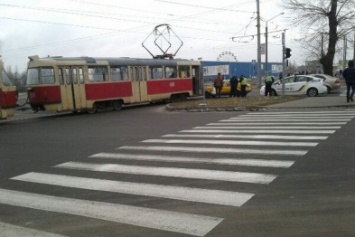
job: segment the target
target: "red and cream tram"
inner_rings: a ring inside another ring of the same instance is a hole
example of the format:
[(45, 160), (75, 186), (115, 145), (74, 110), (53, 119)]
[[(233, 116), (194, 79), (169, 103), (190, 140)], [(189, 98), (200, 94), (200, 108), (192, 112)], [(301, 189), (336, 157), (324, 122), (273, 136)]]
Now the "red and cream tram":
[(82, 111), (95, 112), (99, 109), (111, 108), (118, 111), (124, 105), (148, 102), (165, 101), (173, 101), (186, 99), (187, 97), (200, 94), (200, 75), (201, 69), (200, 62), (196, 61), (176, 59), (144, 59), (122, 58), (102, 58), (80, 57), (54, 57), (40, 58), (37, 56), (31, 56), (28, 64), (27, 83), (27, 87), (29, 102), (34, 111), (42, 110), (47, 111)]
[(4, 69), (4, 65), (2, 61), (0, 59), (0, 73), (1, 71), (0, 78), (0, 119), (5, 119), (9, 117), (14, 116), (16, 107), (17, 105), (17, 91), (15, 86), (13, 85)]

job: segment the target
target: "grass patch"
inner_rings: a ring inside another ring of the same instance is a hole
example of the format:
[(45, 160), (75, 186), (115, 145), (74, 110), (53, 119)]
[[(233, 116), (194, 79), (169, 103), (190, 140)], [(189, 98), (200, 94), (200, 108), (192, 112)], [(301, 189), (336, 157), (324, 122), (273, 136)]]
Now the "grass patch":
[(245, 98), (240, 97), (232, 98), (228, 97), (214, 98), (210, 98), (205, 100), (203, 99), (193, 99), (185, 101), (178, 102), (172, 103), (168, 106), (172, 109), (193, 109), (206, 108), (204, 107), (211, 108), (224, 108), (247, 107), (262, 107), (275, 104), (288, 102), (295, 100), (304, 99), (304, 96), (278, 96), (274, 97), (256, 96), (251, 97), (243, 97)]

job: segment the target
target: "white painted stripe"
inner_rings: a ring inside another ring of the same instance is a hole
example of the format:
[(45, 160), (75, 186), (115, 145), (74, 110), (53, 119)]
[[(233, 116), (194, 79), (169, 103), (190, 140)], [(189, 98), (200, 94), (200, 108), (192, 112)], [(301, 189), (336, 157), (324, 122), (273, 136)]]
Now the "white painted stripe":
[(315, 114), (330, 115), (328, 116), (334, 115), (334, 116), (343, 114), (346, 115), (355, 115), (354, 111), (303, 111), (301, 112), (257, 112), (247, 113), (251, 115), (256, 115), (273, 114), (298, 114), (302, 115), (307, 114)]
[[(316, 125), (320, 126), (329, 125), (344, 125), (347, 123), (345, 122), (265, 122), (267, 123), (261, 122), (220, 122), (218, 123), (210, 123), (206, 125), (210, 125), (213, 126), (218, 125), (216, 126), (223, 125), (264, 125), (262, 126), (271, 125), (290, 125), (288, 126), (297, 125)], [(231, 120), (226, 120), (229, 121)]]
[(184, 133), (250, 133), (277, 134), (332, 134), (336, 131), (334, 130), (269, 130), (265, 129), (261, 130), (233, 130), (235, 129), (223, 130), (219, 129), (213, 130), (205, 129), (207, 130), (200, 130), (194, 129), (196, 130), (183, 130), (179, 132)]
[(261, 184), (268, 184), (273, 181), (277, 177), (274, 175), (264, 174), (243, 172), (221, 171), (216, 170), (196, 169), (176, 168), (164, 167), (142, 166), (125, 165), (115, 164), (99, 164), (76, 162), (65, 162), (67, 163), (60, 164), (54, 167), (63, 168), (96, 171), (103, 172), (122, 173), (140, 175), (162, 176), (169, 177), (187, 178), (198, 179), (214, 180), (236, 182), (254, 183)]
[(205, 203), (240, 207), (251, 198), (252, 198), (254, 194), (228, 191), (193, 188), (174, 186), (158, 185), (154, 184), (126, 182), (78, 177), (51, 174), (35, 173), (28, 173), (11, 178), (15, 180), (52, 185), (75, 188), (100, 191), (130, 194), (133, 195), (139, 195), (162, 198), (166, 198), (185, 201)]
[(314, 116), (339, 116), (344, 115), (348, 116), (351, 115), (355, 115), (355, 111), (354, 110), (352, 111), (334, 111), (336, 112), (330, 111), (314, 111), (309, 112), (305, 111), (289, 112), (266, 112), (268, 111), (262, 112), (251, 112), (247, 114), (249, 115), (288, 115), (290, 116), (295, 115)]
[(199, 236), (204, 236), (224, 220), (221, 218), (174, 212), (141, 207), (100, 202), (67, 198), (16, 191), (0, 189), (0, 203), (8, 205), (17, 206), (41, 210), (94, 218), (109, 221), (126, 224), (174, 232)]
[(276, 122), (298, 122), (303, 119), (305, 119), (309, 122), (317, 122), (315, 121), (322, 122), (347, 122), (351, 120), (352, 119), (348, 119), (330, 118), (266, 118), (252, 117), (246, 118), (247, 117), (243, 118), (228, 119), (228, 121), (255, 121)]
[(238, 117), (234, 119), (229, 119), (232, 120), (237, 120), (246, 121), (244, 120), (250, 121), (248, 120), (254, 121), (255, 119), (260, 120), (264, 120), (269, 121), (267, 120), (278, 121), (285, 121), (290, 120), (292, 121), (297, 120), (298, 122), (303, 121), (313, 121), (311, 122), (318, 121), (322, 122), (337, 121), (341, 122), (353, 120), (353, 116), (349, 117), (339, 117), (337, 116), (332, 118), (328, 117), (303, 117), (299, 116), (295, 117), (281, 117), (275, 116), (277, 117), (259, 116), (250, 116), (248, 117)]
[(318, 145), (318, 143), (312, 142), (284, 142), (276, 141), (278, 142), (260, 141), (251, 141), (219, 140), (201, 140), (181, 139), (148, 139), (141, 142), (146, 143), (156, 143), (177, 144), (203, 144), (224, 145), (233, 145), (254, 146), (283, 146), (300, 147), (298, 146), (305, 147), (314, 147)]
[(195, 129), (232, 129), (230, 128), (237, 129), (323, 129), (339, 129), (342, 127), (340, 126), (271, 126), (273, 125), (265, 126), (240, 126), (234, 125), (232, 126), (199, 126), (192, 128)]
[(175, 156), (146, 155), (133, 154), (111, 153), (99, 153), (94, 155), (90, 156), (90, 158), (118, 159), (140, 160), (149, 161), (177, 162), (194, 163), (208, 163), (222, 165), (232, 165), (249, 166), (264, 167), (283, 168), (287, 168), (291, 167), (294, 163), (294, 161), (267, 160), (257, 159), (248, 159), (226, 158), (221, 159), (209, 158), (198, 158), (194, 157), (194, 158)]
[(37, 230), (23, 227), (14, 225), (7, 224), (2, 222), (0, 222), (0, 236), (3, 237), (66, 237), (63, 235), (61, 235)]
[(293, 114), (254, 114), (248, 114), (244, 115), (241, 115), (237, 117), (279, 117), (289, 117), (296, 118), (294, 117), (311, 118), (327, 117), (338, 118), (353, 118), (354, 116), (354, 114), (310, 114), (306, 115), (302, 114), (297, 115)]
[(135, 150), (158, 151), (170, 151), (168, 152), (175, 151), (184, 152), (207, 153), (213, 153), (236, 154), (249, 154), (270, 155), (303, 156), (309, 151), (305, 150), (280, 150), (258, 149), (249, 149), (227, 148), (205, 147), (188, 147), (166, 146), (123, 146), (116, 149), (131, 150)]
[(164, 137), (174, 137), (181, 138), (185, 137), (190, 138), (205, 138), (224, 139), (228, 139), (228, 138), (232, 139), (236, 138), (251, 139), (265, 139), (292, 140), (325, 140), (329, 137), (327, 136), (304, 136), (296, 135), (292, 136), (282, 135), (249, 135), (245, 134), (241, 135), (218, 134), (217, 134), (168, 134), (161, 136)]

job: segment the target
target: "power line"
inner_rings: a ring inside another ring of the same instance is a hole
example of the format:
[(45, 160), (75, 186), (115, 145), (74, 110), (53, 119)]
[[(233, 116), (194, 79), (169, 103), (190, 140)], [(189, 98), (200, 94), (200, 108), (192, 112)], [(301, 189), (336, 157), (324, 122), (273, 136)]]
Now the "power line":
[[(163, 0), (154, 0), (156, 1), (163, 2), (171, 4), (187, 6), (191, 7), (195, 7), (209, 9), (220, 11), (227, 11), (243, 13), (253, 13), (253, 11), (234, 10), (233, 9), (225, 8), (208, 7), (199, 5), (191, 4), (189, 4), (178, 2)], [(240, 7), (241, 3), (240, 3), (236, 5), (232, 5), (232, 6), (236, 6)]]
[[(131, 20), (108, 16), (109, 15), (116, 15), (118, 14), (97, 12), (87, 11), (83, 11), (67, 9), (58, 9), (48, 8), (34, 7), (21, 5), (5, 4), (0, 3), (0, 6), (7, 7), (18, 8), (36, 10), (38, 11), (53, 12), (72, 15), (85, 16), (99, 18), (117, 20), (122, 21), (126, 21), (141, 22), (143, 21)], [(192, 21), (188, 18), (184, 17), (180, 17), (179, 20), (182, 21), (198, 23), (207, 24), (223, 24), (230, 25), (230, 22), (214, 21)], [(143, 18), (157, 20), (161, 20), (166, 21), (166, 18), (153, 17), (149, 17), (140, 15), (139, 18)], [(137, 16), (135, 15), (124, 14), (120, 14), (120, 16), (124, 16), (131, 17), (137, 20)]]
[[(137, 33), (143, 33), (139, 32), (133, 30), (136, 29), (148, 26), (148, 25), (123, 30), (119, 29), (115, 29), (104, 27), (98, 27), (85, 25), (71, 24), (67, 23), (53, 22), (37, 20), (23, 19), (7, 17), (0, 17), (0, 19), (13, 20), (18, 21), (33, 22), (45, 24), (49, 24), (65, 26), (74, 27), (79, 27), (92, 29), (105, 30), (112, 31), (108, 33), (79, 38), (70, 40), (62, 41), (55, 42), (47, 44), (37, 45), (29, 47), (23, 47), (16, 50), (34, 49), (47, 46), (71, 43), (77, 41), (88, 40), (96, 37), (100, 37), (108, 35), (118, 31), (120, 32)], [(113, 17), (100, 16), (101, 13), (97, 12), (73, 11), (74, 10), (62, 9), (61, 10), (50, 8), (42, 8), (36, 7), (22, 6), (7, 4), (0, 4), (0, 5), (10, 7), (14, 7), (25, 8), (35, 10), (54, 12), (69, 14), (78, 15), (83, 15), (93, 17), (98, 17), (119, 20), (126, 21), (130, 21), (138, 23), (142, 23), (144, 21), (122, 19)], [(179, 28), (191, 29), (190, 30), (211, 32), (218, 33), (230, 33), (227, 32), (197, 28), (182, 26), (175, 26)], [(71, 1), (91, 4), (110, 7), (113, 7), (114, 5), (103, 4), (99, 4), (85, 1), (77, 0), (71, 0)], [(182, 36), (182, 38), (188, 38), (193, 39), (215, 41), (219, 41), (224, 42), (224, 40), (211, 39), (205, 38), (191, 37), (185, 36), (187, 37)], [(209, 8), (215, 11), (220, 10), (224, 10), (227, 8)], [(178, 18), (171, 20), (174, 21), (181, 20), (182, 18), (186, 18), (186, 16)], [(13, 51), (17, 49), (11, 49), (4, 52)], [(135, 10), (137, 9), (127, 8), (126, 9)], [(192, 16), (196, 17), (197, 13)], [(100, 15), (91, 15), (93, 14), (98, 14)], [(144, 23), (148, 23), (145, 20)], [(200, 14), (205, 14), (204, 12)], [(154, 19), (159, 19), (158, 17)]]

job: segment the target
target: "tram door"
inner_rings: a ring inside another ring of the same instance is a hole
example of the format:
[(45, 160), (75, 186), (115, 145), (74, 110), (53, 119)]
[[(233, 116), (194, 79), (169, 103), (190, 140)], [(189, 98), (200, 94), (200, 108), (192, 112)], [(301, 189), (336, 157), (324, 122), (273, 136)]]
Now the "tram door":
[(193, 88), (193, 95), (202, 95), (202, 90), (201, 85), (203, 85), (203, 83), (201, 81), (202, 78), (201, 73), (200, 66), (192, 66), (192, 70)]
[(83, 68), (81, 67), (67, 67), (62, 70), (62, 73), (64, 73), (64, 80), (63, 85), (61, 90), (62, 98), (62, 102), (63, 110), (77, 110), (84, 109), (86, 106), (84, 78), (83, 72)]
[(131, 67), (130, 70), (130, 75), (132, 83), (132, 98), (131, 102), (133, 103), (138, 102), (144, 102), (148, 101), (147, 88), (147, 78), (146, 74), (145, 67)]

